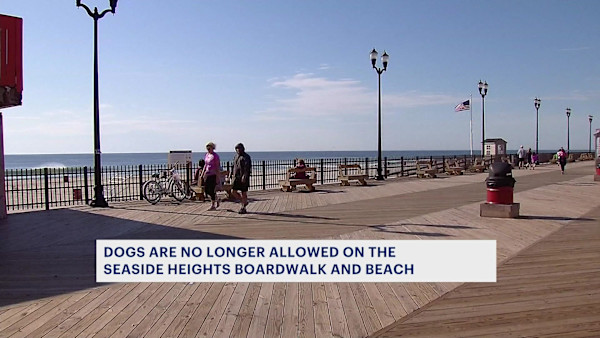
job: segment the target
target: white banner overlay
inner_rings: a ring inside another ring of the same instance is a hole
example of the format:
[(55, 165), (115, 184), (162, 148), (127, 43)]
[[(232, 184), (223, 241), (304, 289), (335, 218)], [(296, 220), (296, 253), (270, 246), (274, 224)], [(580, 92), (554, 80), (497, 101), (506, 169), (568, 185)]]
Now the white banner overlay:
[(247, 240), (96, 240), (96, 282), (103, 282), (496, 282), (496, 240)]

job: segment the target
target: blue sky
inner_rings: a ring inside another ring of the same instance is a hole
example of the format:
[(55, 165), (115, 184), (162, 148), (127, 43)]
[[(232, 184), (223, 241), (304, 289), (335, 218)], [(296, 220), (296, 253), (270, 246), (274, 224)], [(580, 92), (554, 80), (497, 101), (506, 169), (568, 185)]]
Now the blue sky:
[[(382, 75), (383, 150), (469, 150), (469, 112), (454, 113), (454, 106), (473, 95), (473, 127), (474, 149), (481, 149), (481, 98), (476, 87), (480, 78), (490, 83), (485, 102), (486, 137), (501, 137), (508, 141), (508, 148), (535, 147), (535, 96), (541, 97), (539, 128), (540, 149), (555, 149), (566, 144), (566, 107), (571, 107), (571, 149), (588, 149), (589, 115), (595, 115), (592, 128), (600, 128), (600, 67), (598, 61), (600, 46), (600, 1), (330, 1), (273, 1), (196, 1), (120, 0), (115, 15), (109, 14), (99, 21), (100, 109), (102, 152), (162, 152), (175, 149), (202, 151), (207, 140), (217, 142), (218, 150), (231, 151), (237, 142), (244, 142), (249, 151), (332, 150), (375, 150), (377, 146), (377, 74), (370, 66), (369, 53), (373, 48), (390, 55), (389, 70)], [(24, 18), (24, 83), (23, 106), (3, 109), (5, 152), (9, 154), (34, 153), (93, 153), (93, 20), (72, 1), (22, 1), (3, 1), (0, 13)], [(109, 0), (88, 0), (83, 3), (103, 9), (108, 7)]]

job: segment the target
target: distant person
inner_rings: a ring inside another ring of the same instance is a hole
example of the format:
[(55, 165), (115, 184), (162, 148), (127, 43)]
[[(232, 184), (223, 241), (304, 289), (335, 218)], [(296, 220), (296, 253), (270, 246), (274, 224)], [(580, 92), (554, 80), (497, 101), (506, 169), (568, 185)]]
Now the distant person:
[(192, 185), (202, 186), (203, 184), (202, 178), (201, 174), (205, 164), (205, 160), (204, 159), (200, 159), (198, 163), (198, 167), (196, 170), (192, 179)]
[(564, 172), (567, 160), (567, 154), (562, 146), (557, 153), (557, 156), (558, 162), (561, 168), (561, 174), (564, 174)]
[(534, 170), (539, 161), (539, 158), (536, 152), (532, 152), (531, 161), (530, 169)]
[(532, 162), (532, 153), (533, 155), (531, 148), (529, 148), (526, 154), (526, 165), (528, 169), (531, 166)]
[(221, 181), (220, 180), (220, 159), (219, 155), (215, 152), (216, 146), (213, 142), (208, 142), (206, 145), (207, 152), (204, 159), (205, 163), (203, 170), (200, 176), (204, 182), (206, 194), (211, 197), (211, 206), (209, 210), (216, 210), (219, 206), (219, 200), (217, 199), (216, 190), (217, 182)]
[[(294, 178), (299, 179), (305, 179), (307, 178), (306, 173), (305, 171), (300, 171), (295, 173)], [(306, 169), (305, 161), (303, 159), (299, 159), (298, 162), (297, 166), (294, 168), (299, 169)]]
[(526, 151), (524, 149), (522, 144), (517, 152), (518, 160), (519, 161), (518, 164), (519, 169), (523, 168), (526, 155)]
[(248, 204), (247, 193), (250, 184), (251, 166), (251, 157), (245, 152), (245, 148), (242, 143), (238, 143), (235, 147), (236, 154), (234, 157), (232, 175), (233, 180), (231, 193), (234, 198), (240, 200), (241, 207), (239, 211), (240, 214), (246, 214), (247, 212), (246, 208)]

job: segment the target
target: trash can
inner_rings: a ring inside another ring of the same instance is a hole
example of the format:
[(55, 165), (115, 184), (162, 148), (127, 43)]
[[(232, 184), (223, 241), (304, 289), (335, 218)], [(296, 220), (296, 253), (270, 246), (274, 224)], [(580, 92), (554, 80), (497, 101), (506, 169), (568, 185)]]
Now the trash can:
[(487, 203), (494, 204), (507, 204), (505, 205), (513, 204), (513, 192), (515, 180), (512, 176), (512, 167), (509, 163), (501, 162), (496, 162), (490, 165), (489, 176), (486, 180), (487, 192)]

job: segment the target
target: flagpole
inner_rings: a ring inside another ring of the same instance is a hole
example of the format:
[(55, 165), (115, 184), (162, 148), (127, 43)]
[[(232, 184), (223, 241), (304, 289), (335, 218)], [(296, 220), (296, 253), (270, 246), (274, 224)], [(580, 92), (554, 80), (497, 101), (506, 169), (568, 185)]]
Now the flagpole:
[(470, 111), (470, 152), (471, 158), (473, 155), (473, 140), (472, 121), (472, 94), (470, 94), (470, 99), (469, 103)]

